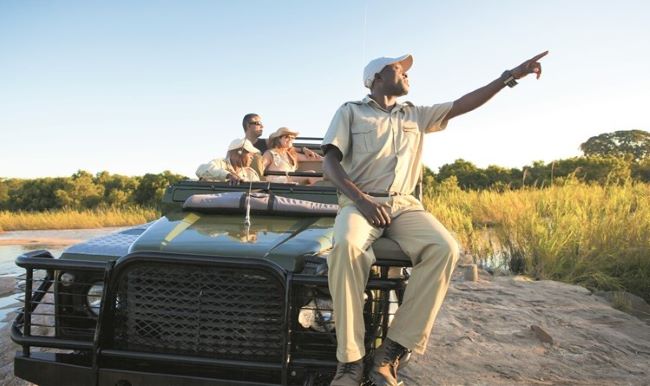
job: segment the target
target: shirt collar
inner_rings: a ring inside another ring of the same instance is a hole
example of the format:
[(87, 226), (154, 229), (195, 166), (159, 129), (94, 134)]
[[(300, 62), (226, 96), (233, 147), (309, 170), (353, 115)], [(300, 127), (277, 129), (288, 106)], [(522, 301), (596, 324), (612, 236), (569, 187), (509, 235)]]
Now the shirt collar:
[(370, 97), (370, 95), (366, 95), (362, 101), (362, 103), (367, 104), (374, 107), (386, 112), (401, 111), (405, 106), (410, 105), (410, 102), (407, 102), (401, 103), (397, 100), (393, 110), (389, 111), (380, 106), (375, 100)]

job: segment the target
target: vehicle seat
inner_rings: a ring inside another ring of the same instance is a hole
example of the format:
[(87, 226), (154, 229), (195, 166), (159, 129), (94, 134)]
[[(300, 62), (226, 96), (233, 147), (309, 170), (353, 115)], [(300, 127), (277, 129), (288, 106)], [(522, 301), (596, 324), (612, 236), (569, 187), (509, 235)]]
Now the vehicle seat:
[(381, 237), (372, 244), (372, 246), (376, 259), (375, 265), (389, 267), (395, 266), (396, 267), (411, 267), (412, 263), (410, 259), (402, 250), (396, 242), (386, 237)]
[(311, 171), (319, 173), (322, 173), (322, 165), (323, 161), (321, 160), (308, 160), (304, 161), (299, 161), (297, 171)]

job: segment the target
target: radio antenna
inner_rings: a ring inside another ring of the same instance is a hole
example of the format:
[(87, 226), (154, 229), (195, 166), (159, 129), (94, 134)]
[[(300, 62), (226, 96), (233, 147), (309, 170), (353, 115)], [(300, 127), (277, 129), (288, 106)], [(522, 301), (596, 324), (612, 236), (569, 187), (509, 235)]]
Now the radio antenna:
[(244, 224), (247, 228), (247, 232), (251, 224), (250, 215), (251, 201), (252, 181), (249, 181), (249, 190), (247, 194), (245, 215)]
[(362, 65), (365, 65), (366, 59), (366, 54), (367, 32), (367, 21), (368, 5), (368, 1), (366, 1), (364, 7), (363, 21), (362, 42), (362, 49), (361, 51), (362, 55), (361, 62), (362, 60)]

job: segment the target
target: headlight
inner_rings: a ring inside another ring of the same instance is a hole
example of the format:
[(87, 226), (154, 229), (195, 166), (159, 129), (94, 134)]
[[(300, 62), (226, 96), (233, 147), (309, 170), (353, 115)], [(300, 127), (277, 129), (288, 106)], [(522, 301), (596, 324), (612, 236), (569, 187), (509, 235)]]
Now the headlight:
[(61, 284), (62, 285), (67, 287), (73, 284), (75, 280), (75, 275), (71, 273), (67, 272), (61, 274), (59, 279)]
[(92, 313), (98, 316), (100, 312), (100, 308), (101, 306), (104, 283), (102, 282), (96, 282), (89, 288), (86, 301), (89, 308)]
[(314, 298), (307, 304), (301, 308), (298, 316), (298, 320), (301, 326), (305, 328), (310, 328), (316, 331), (323, 332), (331, 332), (335, 329), (334, 320), (334, 314), (331, 299), (319, 298)]

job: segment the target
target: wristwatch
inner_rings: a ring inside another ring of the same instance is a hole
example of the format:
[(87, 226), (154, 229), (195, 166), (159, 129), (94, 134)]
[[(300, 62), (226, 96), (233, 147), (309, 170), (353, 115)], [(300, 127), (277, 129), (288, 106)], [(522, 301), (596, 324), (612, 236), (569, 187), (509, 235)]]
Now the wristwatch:
[(505, 80), (503, 80), (504, 85), (506, 85), (511, 88), (517, 85), (518, 83), (510, 70), (507, 70), (502, 73), (501, 78)]

